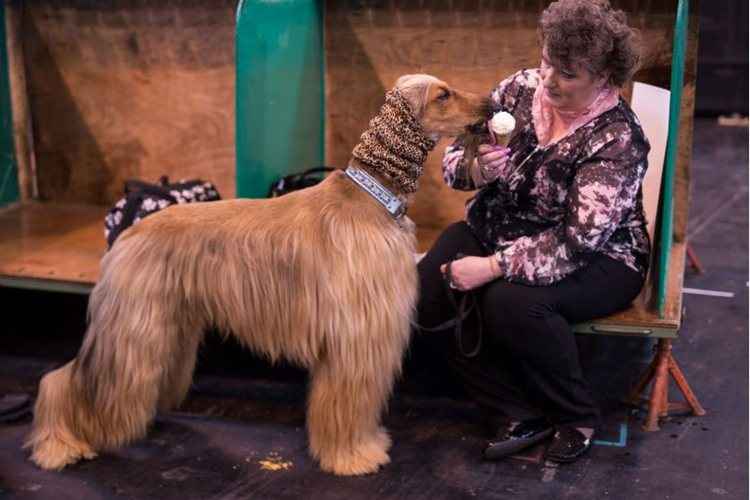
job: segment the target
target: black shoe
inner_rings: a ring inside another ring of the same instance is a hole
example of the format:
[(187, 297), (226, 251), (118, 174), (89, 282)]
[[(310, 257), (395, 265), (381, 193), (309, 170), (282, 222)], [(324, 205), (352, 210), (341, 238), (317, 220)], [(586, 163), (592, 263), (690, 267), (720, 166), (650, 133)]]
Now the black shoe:
[(565, 463), (573, 462), (586, 453), (591, 447), (593, 435), (588, 437), (574, 427), (566, 425), (558, 427), (552, 441), (545, 454), (546, 459), (554, 462)]
[(554, 428), (545, 417), (518, 422), (511, 426), (495, 439), (491, 440), (488, 444), (483, 453), (484, 458), (490, 460), (496, 460), (513, 454), (542, 441), (553, 434)]

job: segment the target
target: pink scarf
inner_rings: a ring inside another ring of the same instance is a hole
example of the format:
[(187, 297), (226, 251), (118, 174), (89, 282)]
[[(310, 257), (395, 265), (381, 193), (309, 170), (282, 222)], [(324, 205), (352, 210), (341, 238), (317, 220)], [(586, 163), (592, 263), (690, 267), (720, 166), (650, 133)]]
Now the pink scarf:
[[(619, 91), (616, 87), (605, 86), (590, 105), (582, 111), (567, 111), (555, 110), (567, 128), (565, 136), (572, 134), (577, 129), (594, 118), (616, 106), (619, 101)], [(553, 106), (543, 97), (544, 91), (543, 85), (540, 81), (533, 96), (532, 111), (535, 131), (540, 145), (547, 146), (551, 139), (553, 116)]]

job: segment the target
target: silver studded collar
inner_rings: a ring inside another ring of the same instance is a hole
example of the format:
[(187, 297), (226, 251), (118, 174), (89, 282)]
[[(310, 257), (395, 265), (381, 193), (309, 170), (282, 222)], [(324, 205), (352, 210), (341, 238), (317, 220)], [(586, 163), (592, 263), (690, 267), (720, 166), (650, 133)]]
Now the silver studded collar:
[(394, 194), (369, 174), (363, 170), (350, 165), (344, 171), (345, 175), (382, 205), (390, 214), (393, 218), (398, 219), (404, 215), (406, 211), (406, 202)]

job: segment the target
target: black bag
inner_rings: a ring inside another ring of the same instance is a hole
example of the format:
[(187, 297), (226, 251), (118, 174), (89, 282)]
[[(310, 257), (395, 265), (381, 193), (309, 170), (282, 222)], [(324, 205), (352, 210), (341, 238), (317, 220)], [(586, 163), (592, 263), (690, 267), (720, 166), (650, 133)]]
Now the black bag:
[(319, 166), (307, 170), (303, 172), (289, 175), (282, 178), (272, 183), (269, 189), (268, 197), (278, 197), (293, 191), (310, 187), (317, 184), (323, 180), (316, 174), (327, 173), (335, 170), (335, 168), (324, 166)]
[(124, 192), (125, 196), (118, 201), (105, 217), (105, 236), (109, 249), (113, 245), (118, 236), (126, 229), (145, 217), (169, 206), (175, 204), (205, 201), (214, 201), (222, 199), (212, 183), (199, 180), (191, 180), (170, 184), (167, 176), (162, 176), (158, 184), (153, 184), (138, 180), (129, 180), (125, 182)]

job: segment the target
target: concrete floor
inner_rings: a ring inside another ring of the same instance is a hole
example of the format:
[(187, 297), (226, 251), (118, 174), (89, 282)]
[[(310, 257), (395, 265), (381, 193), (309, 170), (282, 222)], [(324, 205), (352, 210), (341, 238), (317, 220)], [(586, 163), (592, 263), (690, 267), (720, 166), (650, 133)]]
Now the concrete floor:
[[(124, 449), (72, 467), (59, 474), (34, 469), (20, 446), (30, 424), (26, 421), (0, 427), (0, 498), (80, 499), (117, 498), (320, 498), (324, 499), (381, 498), (560, 498), (667, 499), (748, 498), (748, 128), (718, 127), (713, 120), (696, 120), (689, 238), (707, 271), (703, 276), (687, 269), (685, 287), (732, 292), (733, 298), (685, 295), (686, 316), (673, 352), (708, 413), (704, 418), (674, 417), (665, 420), (659, 433), (641, 432), (639, 418), (617, 401), (644, 365), (648, 345), (639, 339), (581, 337), (581, 349), (587, 372), (607, 413), (604, 429), (591, 453), (574, 464), (556, 467), (536, 460), (532, 453), (523, 460), (488, 463), (479, 460), (484, 436), (474, 409), (442, 375), (446, 371), (414, 351), (385, 421), (396, 443), (391, 452), (392, 463), (374, 476), (342, 479), (321, 473), (307, 456), (304, 426), (305, 373), (290, 367), (271, 368), (235, 346), (212, 337), (202, 349), (194, 387), (181, 412), (160, 416), (147, 438)], [(35, 391), (40, 374), (75, 355), (84, 328), (86, 297), (0, 288), (0, 299), (6, 316), (0, 329), (0, 391)], [(35, 313), (12, 314), (24, 306)]]

